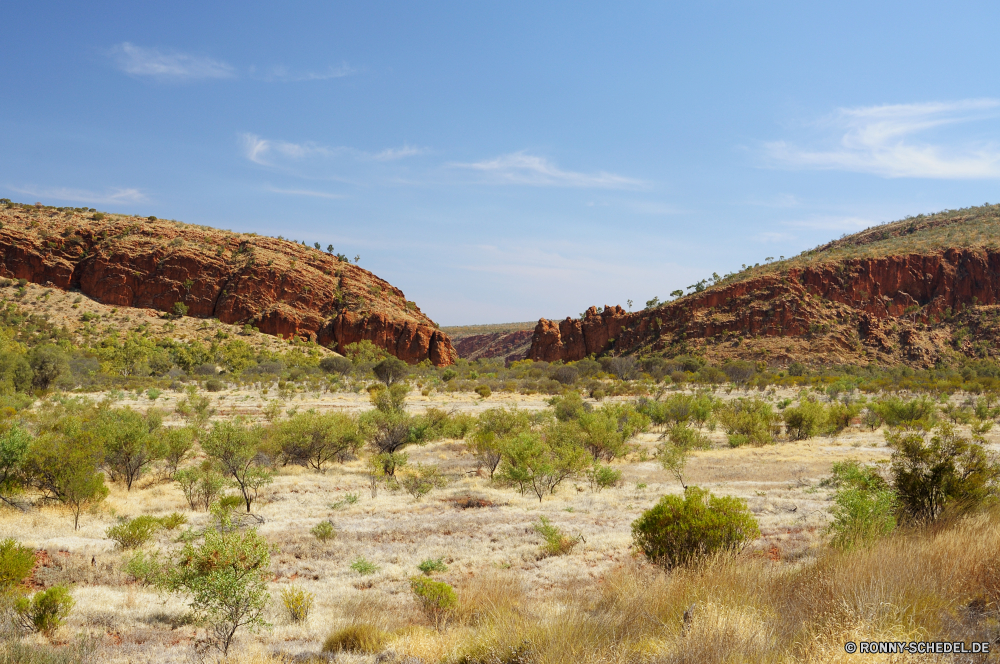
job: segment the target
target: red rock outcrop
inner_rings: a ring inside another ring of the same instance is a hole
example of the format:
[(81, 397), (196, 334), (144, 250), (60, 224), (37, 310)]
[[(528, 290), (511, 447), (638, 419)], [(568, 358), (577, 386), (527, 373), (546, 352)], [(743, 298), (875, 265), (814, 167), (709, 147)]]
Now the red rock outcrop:
[[(799, 337), (811, 335), (831, 324), (851, 327), (860, 339), (871, 345), (886, 348), (892, 345), (884, 332), (882, 320), (899, 319), (912, 323), (932, 324), (966, 307), (1000, 304), (1000, 251), (987, 248), (967, 248), (920, 254), (844, 260), (776, 273), (710, 288), (650, 310), (626, 313), (619, 307), (605, 307), (602, 313), (592, 306), (581, 321), (568, 318), (558, 323), (541, 318), (535, 329), (528, 357), (538, 361), (575, 361), (593, 353), (629, 353), (641, 349), (657, 351), (683, 340), (759, 337)], [(917, 341), (903, 335), (900, 343), (917, 348)]]
[(226, 323), (251, 324), (268, 334), (309, 338), (341, 352), (350, 344), (365, 339), (411, 364), (428, 359), (436, 365), (452, 364), (457, 356), (449, 338), (398, 289), (369, 272), (335, 256), (289, 241), (167, 221), (112, 215), (102, 217), (85, 213), (13, 205), (0, 208), (0, 275), (64, 289), (76, 289), (105, 304), (172, 311), (180, 302), (191, 316), (215, 317)]

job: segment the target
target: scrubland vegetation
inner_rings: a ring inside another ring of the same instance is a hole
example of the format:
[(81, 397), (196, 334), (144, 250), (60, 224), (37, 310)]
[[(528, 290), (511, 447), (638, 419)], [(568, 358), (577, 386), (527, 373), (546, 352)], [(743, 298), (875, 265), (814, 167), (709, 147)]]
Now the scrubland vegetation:
[(8, 303), (0, 321), (0, 519), (1, 662), (188, 661), (193, 657), (237, 661), (507, 662), (841, 661), (846, 640), (954, 640), (995, 642), (1000, 636), (1000, 526), (995, 424), (1000, 414), (1000, 367), (985, 359), (929, 369), (861, 367), (773, 367), (739, 360), (715, 366), (696, 356), (587, 359), (568, 364), (463, 362), (451, 367), (407, 366), (364, 342), (340, 357), (305, 342), (257, 347), (228, 327), (208, 343), (138, 330), (122, 335), (106, 328), (61, 329)]

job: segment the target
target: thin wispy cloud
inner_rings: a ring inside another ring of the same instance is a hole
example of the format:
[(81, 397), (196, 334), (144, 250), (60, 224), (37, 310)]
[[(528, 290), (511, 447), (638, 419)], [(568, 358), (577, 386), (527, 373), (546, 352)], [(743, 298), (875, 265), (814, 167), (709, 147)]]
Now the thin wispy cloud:
[(112, 53), (120, 69), (130, 75), (166, 80), (222, 79), (235, 77), (236, 71), (232, 66), (222, 61), (203, 56), (199, 56), (173, 51), (167, 52), (152, 48), (140, 47), (128, 42), (124, 42), (113, 49)]
[(646, 183), (639, 180), (603, 171), (590, 174), (563, 170), (545, 158), (529, 154), (522, 151), (474, 163), (453, 163), (448, 165), (454, 168), (466, 169), (482, 173), (490, 181), (495, 183), (537, 186), (616, 189), (635, 189), (644, 187)]
[(26, 186), (24, 187), (9, 187), (14, 191), (40, 199), (97, 204), (109, 204), (138, 203), (148, 201), (147, 195), (140, 190), (133, 188), (111, 188), (103, 192), (97, 192), (88, 190), (60, 187), (44, 187)]
[(244, 155), (249, 160), (260, 165), (273, 166), (279, 161), (290, 162), (302, 162), (311, 158), (330, 158), (345, 155), (364, 161), (393, 161), (421, 154), (426, 151), (417, 147), (406, 145), (399, 148), (389, 148), (376, 153), (371, 153), (347, 147), (328, 147), (312, 142), (297, 143), (263, 138), (255, 134), (247, 133), (240, 136)]
[(261, 77), (262, 80), (276, 82), (291, 82), (327, 80), (345, 77), (354, 74), (357, 70), (344, 63), (338, 66), (330, 66), (321, 71), (315, 71), (297, 72), (283, 66), (276, 66), (268, 68)]
[(346, 197), (340, 194), (336, 194), (311, 190), (278, 188), (267, 186), (265, 190), (273, 193), (331, 199), (341, 199)]
[(888, 105), (841, 109), (816, 125), (834, 134), (834, 145), (828, 149), (809, 149), (784, 141), (765, 143), (765, 154), (777, 164), (799, 168), (840, 170), (872, 174), (890, 178), (989, 179), (1000, 177), (1000, 146), (994, 143), (937, 143), (921, 139), (921, 135), (937, 128), (996, 117), (1000, 112), (1000, 99), (975, 99), (962, 101)]
[(426, 153), (424, 149), (404, 144), (401, 148), (391, 148), (369, 155), (368, 158), (377, 161), (392, 161)]

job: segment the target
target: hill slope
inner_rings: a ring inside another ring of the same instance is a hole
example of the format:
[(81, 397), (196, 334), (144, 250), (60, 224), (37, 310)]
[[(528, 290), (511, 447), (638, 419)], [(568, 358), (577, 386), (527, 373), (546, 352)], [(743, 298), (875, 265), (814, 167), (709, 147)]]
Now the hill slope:
[(458, 355), (462, 358), (472, 360), (487, 358), (500, 358), (508, 362), (524, 359), (530, 347), (534, 322), (446, 327), (442, 328), (454, 342)]
[(1000, 304), (1000, 206), (987, 206), (905, 219), (866, 230), (822, 246), (785, 261), (749, 267), (739, 273), (713, 278), (713, 284), (672, 302), (631, 314), (618, 307), (590, 308), (582, 320), (567, 319), (558, 323), (543, 319), (535, 326), (529, 359), (574, 361), (593, 353), (702, 353), (714, 361), (735, 358), (762, 360), (781, 365), (797, 359), (810, 362), (929, 366), (957, 355), (991, 357), (998, 352)]
[(7, 202), (0, 206), (0, 275), (65, 289), (77, 289), (101, 303), (174, 312), (178, 302), (192, 316), (217, 318), (224, 323), (249, 324), (270, 335), (307, 337), (341, 352), (349, 344), (366, 339), (409, 363), (428, 359), (436, 365), (451, 364), (457, 356), (448, 337), (396, 288), (371, 273), (333, 255), (289, 241), (162, 220), (121, 215), (105, 215), (81, 209), (21, 205)]

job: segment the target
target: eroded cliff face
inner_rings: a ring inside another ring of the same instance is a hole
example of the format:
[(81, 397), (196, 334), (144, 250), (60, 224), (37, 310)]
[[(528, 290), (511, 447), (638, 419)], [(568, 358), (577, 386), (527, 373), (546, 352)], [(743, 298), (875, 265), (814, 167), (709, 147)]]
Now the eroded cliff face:
[(188, 316), (216, 317), (226, 323), (251, 324), (268, 334), (309, 338), (341, 352), (350, 344), (366, 339), (411, 364), (427, 359), (438, 365), (452, 364), (457, 356), (449, 338), (396, 288), (366, 270), (328, 254), (293, 242), (172, 222), (114, 215), (98, 220), (82, 214), (8, 207), (0, 210), (0, 275), (64, 289), (76, 289), (105, 304), (172, 311), (178, 301), (188, 308)]
[(501, 358), (508, 363), (524, 359), (531, 343), (532, 337), (532, 330), (520, 330), (515, 332), (505, 333), (492, 333), (473, 335), (457, 338), (454, 343), (459, 356), (465, 359), (473, 360), (487, 358)]
[(955, 249), (935, 253), (848, 260), (792, 270), (714, 287), (656, 308), (628, 314), (619, 307), (590, 308), (581, 321), (568, 318), (558, 323), (543, 319), (537, 324), (528, 357), (538, 361), (575, 361), (592, 353), (654, 351), (691, 342), (738, 343), (748, 338), (815, 338), (827, 335), (857, 361), (876, 359), (910, 361), (920, 364), (932, 363), (950, 341), (950, 335), (935, 334), (934, 327), (971, 308), (1000, 304), (1000, 251), (985, 249)]

